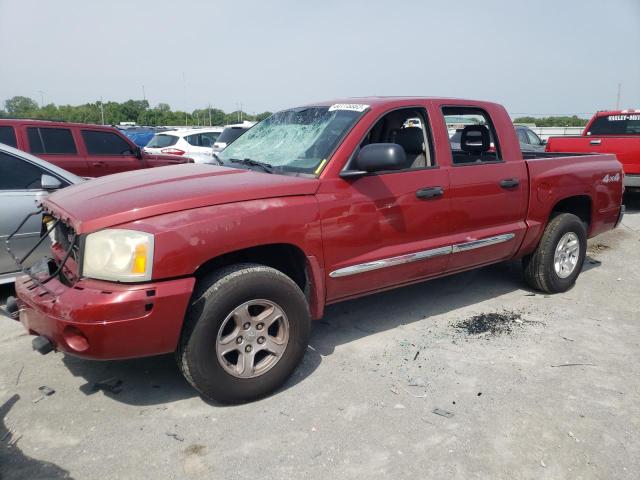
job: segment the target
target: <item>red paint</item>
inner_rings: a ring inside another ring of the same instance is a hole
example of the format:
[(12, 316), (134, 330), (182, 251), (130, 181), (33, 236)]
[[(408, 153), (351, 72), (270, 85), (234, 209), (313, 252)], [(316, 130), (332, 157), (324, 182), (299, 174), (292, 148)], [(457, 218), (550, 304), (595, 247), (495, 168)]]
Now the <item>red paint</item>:
[[(93, 358), (120, 358), (172, 351), (177, 343), (197, 270), (207, 262), (222, 255), (261, 245), (284, 244), (295, 247), (306, 259), (309, 304), (313, 318), (320, 318), (326, 304), (528, 254), (535, 248), (554, 206), (565, 198), (584, 195), (591, 205), (590, 237), (614, 227), (621, 207), (622, 182), (603, 183), (603, 177), (621, 172), (621, 166), (612, 154), (523, 160), (513, 126), (504, 108), (494, 103), (445, 99), (395, 98), (365, 98), (357, 101), (371, 106), (339, 146), (318, 178), (304, 178), (206, 165), (185, 165), (102, 178), (57, 192), (45, 202), (46, 208), (69, 221), (81, 235), (109, 227), (136, 229), (156, 235), (152, 283), (127, 285), (81, 279), (71, 288), (54, 282), (57, 302), (26, 288), (22, 278), (18, 283), (18, 297), (26, 309), (23, 318), (29, 329), (64, 345), (64, 329), (71, 324), (87, 337), (89, 349), (72, 353)], [(437, 166), (425, 169), (392, 172), (342, 180), (339, 173), (372, 124), (387, 111), (409, 106), (420, 106), (428, 112)], [(441, 108), (450, 105), (477, 106), (488, 112), (496, 129), (502, 163), (452, 166), (450, 146)], [(372, 261), (453, 245), (504, 234), (515, 234), (511, 241), (334, 279), (329, 274), (338, 269)], [(414, 193), (420, 188), (443, 187), (443, 197), (421, 201)], [(158, 290), (151, 313), (143, 311), (149, 288)], [(505, 178), (519, 178), (520, 186), (507, 190), (498, 185)], [(82, 338), (72, 337), (79, 346)]]
[[(551, 152), (567, 152), (606, 153), (615, 154), (618, 160), (622, 163), (625, 174), (640, 175), (640, 134), (610, 135), (586, 135), (591, 126), (597, 118), (606, 117), (614, 115), (636, 115), (640, 116), (640, 110), (630, 111), (632, 112), (617, 110), (615, 111), (605, 111), (597, 112), (591, 119), (585, 128), (581, 136), (551, 137), (548, 140), (546, 151)], [(599, 144), (591, 144), (599, 141)]]
[[(186, 163), (191, 163), (192, 159), (175, 155), (153, 155), (145, 153), (117, 129), (109, 126), (34, 120), (0, 119), (0, 127), (8, 126), (13, 128), (16, 138), (17, 148), (26, 152), (33, 153), (28, 138), (27, 129), (31, 127), (65, 129), (70, 131), (76, 148), (76, 154), (51, 154), (35, 153), (36, 156), (77, 175), (85, 177), (100, 177), (106, 175), (134, 170)], [(130, 153), (119, 155), (101, 155), (89, 154), (81, 131), (89, 131), (106, 132), (116, 135), (130, 146)], [(134, 152), (140, 150), (140, 157), (136, 156)]]

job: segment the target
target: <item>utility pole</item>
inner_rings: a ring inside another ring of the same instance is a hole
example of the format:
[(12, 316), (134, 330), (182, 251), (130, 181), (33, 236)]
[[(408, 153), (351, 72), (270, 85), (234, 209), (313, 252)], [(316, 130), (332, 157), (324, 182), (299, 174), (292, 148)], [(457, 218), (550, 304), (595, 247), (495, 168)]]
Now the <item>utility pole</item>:
[(211, 110), (211, 106), (209, 103), (208, 107), (209, 119), (209, 125), (211, 128), (212, 124), (212, 119)]
[(240, 102), (240, 123), (242, 123), (243, 119), (243, 113), (242, 109), (243, 107), (242, 102)]
[(44, 93), (46, 93), (46, 92), (42, 90), (40, 90), (36, 91), (40, 94), (40, 100), (41, 98), (40, 107), (41, 109), (44, 105)]
[(182, 72), (183, 86), (184, 105), (185, 111), (185, 128), (187, 125), (187, 109), (186, 90), (186, 79), (185, 74), (186, 73)]
[(621, 92), (621, 88), (622, 84), (620, 83), (618, 83), (617, 95), (616, 104), (616, 109), (617, 111), (620, 107)]
[(101, 119), (102, 125), (106, 124), (105, 123), (104, 118), (103, 99), (101, 95), (100, 103)]

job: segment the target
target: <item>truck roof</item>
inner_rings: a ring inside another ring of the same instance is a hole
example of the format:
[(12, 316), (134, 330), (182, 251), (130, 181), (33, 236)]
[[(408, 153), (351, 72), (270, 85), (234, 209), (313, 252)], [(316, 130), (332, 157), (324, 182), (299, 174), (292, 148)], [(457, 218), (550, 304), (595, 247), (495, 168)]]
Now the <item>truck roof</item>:
[(434, 101), (440, 103), (449, 103), (452, 105), (467, 105), (474, 106), (491, 105), (500, 106), (497, 103), (477, 100), (445, 97), (423, 96), (368, 96), (364, 97), (352, 97), (340, 98), (306, 104), (306, 106), (329, 106), (335, 104), (364, 104), (369, 105), (373, 108), (395, 105), (409, 105), (413, 103), (428, 101)]
[(607, 116), (611, 115), (632, 114), (640, 114), (640, 109), (625, 109), (621, 110), (605, 110), (597, 111), (595, 115), (593, 116)]
[(60, 121), (54, 121), (34, 119), (17, 119), (5, 118), (0, 120), (0, 125), (40, 125), (50, 127), (77, 127), (84, 128), (91, 127), (89, 128), (107, 129), (111, 130), (116, 129), (114, 126), (108, 125), (91, 124)]

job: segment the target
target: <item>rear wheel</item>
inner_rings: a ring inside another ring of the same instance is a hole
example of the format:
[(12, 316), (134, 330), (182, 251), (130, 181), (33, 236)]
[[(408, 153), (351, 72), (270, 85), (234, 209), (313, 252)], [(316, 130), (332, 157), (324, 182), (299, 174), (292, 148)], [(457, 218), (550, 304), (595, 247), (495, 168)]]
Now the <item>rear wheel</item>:
[(534, 252), (523, 259), (524, 272), (527, 283), (534, 288), (550, 293), (564, 292), (573, 286), (581, 270), (586, 254), (586, 230), (584, 224), (577, 216), (567, 213), (563, 213), (556, 216), (548, 223), (538, 246)]
[(288, 277), (275, 269), (255, 264), (241, 264), (222, 269), (200, 282), (189, 309), (177, 356), (179, 365), (187, 380), (205, 397), (226, 403), (237, 403), (251, 400), (267, 395), (280, 386), (292, 373), (302, 358), (307, 347), (310, 327), (310, 317), (305, 297), (299, 287)]

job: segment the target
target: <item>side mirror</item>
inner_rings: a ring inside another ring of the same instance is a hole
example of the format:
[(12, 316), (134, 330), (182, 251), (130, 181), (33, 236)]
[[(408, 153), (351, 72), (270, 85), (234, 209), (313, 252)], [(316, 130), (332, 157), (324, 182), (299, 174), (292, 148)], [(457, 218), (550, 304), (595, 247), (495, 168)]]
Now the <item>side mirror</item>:
[(138, 146), (137, 145), (133, 152), (136, 157), (141, 160), (143, 157), (142, 151), (140, 147)]
[(56, 190), (61, 188), (62, 186), (61, 182), (56, 178), (46, 174), (41, 175), (41, 188), (45, 190), (50, 191)]
[(547, 139), (541, 139), (541, 143), (542, 145), (546, 145), (547, 143)]
[(406, 154), (404, 150), (400, 145), (393, 143), (378, 143), (364, 146), (359, 152), (355, 160), (354, 165), (355, 169), (347, 170), (341, 173), (341, 177), (345, 178), (361, 176), (371, 172), (403, 169), (406, 165)]

